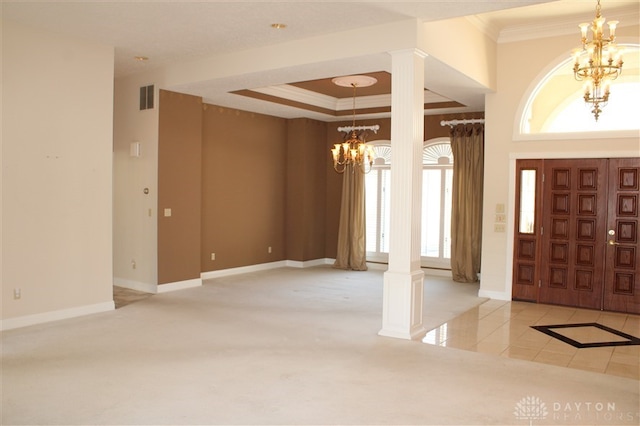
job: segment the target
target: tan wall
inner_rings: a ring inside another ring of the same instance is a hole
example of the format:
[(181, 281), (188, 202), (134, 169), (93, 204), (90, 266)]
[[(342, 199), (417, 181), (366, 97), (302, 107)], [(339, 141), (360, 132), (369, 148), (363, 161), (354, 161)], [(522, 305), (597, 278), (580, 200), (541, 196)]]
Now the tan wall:
[(287, 150), (286, 209), (285, 231), (286, 239), (286, 260), (304, 261), (325, 258), (325, 244), (326, 188), (327, 184), (325, 163), (324, 159), (328, 156), (328, 151), (325, 145), (327, 128), (326, 123), (303, 118), (299, 119), (288, 120)]
[[(161, 90), (159, 108), (158, 198), (158, 284), (170, 283), (200, 278), (201, 212), (201, 188), (202, 114), (202, 99), (198, 97)], [(167, 216), (164, 209), (171, 209), (171, 215)]]
[[(342, 183), (342, 175), (334, 172), (329, 149), (344, 136), (336, 129), (352, 122), (326, 123), (305, 118), (289, 120), (205, 104), (201, 108), (200, 98), (162, 91), (160, 100), (158, 262), (159, 284), (198, 278), (201, 272), (205, 272), (285, 260), (304, 261), (335, 257), (336, 253)], [(440, 126), (440, 120), (471, 118), (459, 115), (425, 116), (425, 140), (448, 136), (449, 128)], [(390, 119), (358, 120), (358, 125), (381, 125), (378, 134), (368, 134), (368, 140), (390, 139)], [(163, 217), (164, 208), (172, 208), (172, 217)], [(472, 114), (474, 118), (482, 117), (482, 113)]]
[[(203, 118), (202, 175), (202, 235), (201, 268), (203, 272), (238, 267), (284, 260), (286, 251), (284, 231), (286, 178), (287, 123), (284, 119), (209, 105), (205, 105)], [(211, 260), (211, 252), (216, 254), (216, 260)], [(272, 252), (268, 254), (268, 247), (272, 247)]]

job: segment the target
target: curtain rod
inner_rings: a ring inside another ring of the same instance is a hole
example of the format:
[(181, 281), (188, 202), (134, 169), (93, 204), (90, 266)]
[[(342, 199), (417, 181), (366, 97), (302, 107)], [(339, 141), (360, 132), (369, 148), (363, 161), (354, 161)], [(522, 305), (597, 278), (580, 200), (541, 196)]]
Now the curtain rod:
[(479, 123), (483, 123), (486, 121), (483, 119), (465, 119), (461, 120), (453, 119), (455, 120), (445, 121), (441, 121), (440, 124), (442, 126), (450, 126), (452, 127), (459, 124), (470, 124)]
[(372, 126), (351, 126), (339, 127), (336, 129), (340, 132), (349, 132), (355, 130), (372, 130), (376, 134), (380, 127), (379, 125), (374, 125)]

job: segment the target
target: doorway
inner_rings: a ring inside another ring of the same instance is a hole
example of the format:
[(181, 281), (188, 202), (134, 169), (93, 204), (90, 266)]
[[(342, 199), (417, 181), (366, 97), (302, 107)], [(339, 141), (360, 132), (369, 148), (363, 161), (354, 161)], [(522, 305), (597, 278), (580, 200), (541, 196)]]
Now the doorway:
[(518, 160), (516, 164), (516, 223), (514, 247), (513, 299), (549, 304), (640, 314), (640, 246), (638, 240), (640, 185), (640, 158), (618, 159), (582, 159)]

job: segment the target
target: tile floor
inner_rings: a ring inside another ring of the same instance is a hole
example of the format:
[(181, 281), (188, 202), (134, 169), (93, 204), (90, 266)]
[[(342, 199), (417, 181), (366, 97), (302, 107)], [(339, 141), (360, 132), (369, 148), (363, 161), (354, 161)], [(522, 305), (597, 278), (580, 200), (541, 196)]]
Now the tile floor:
[[(497, 355), (566, 367), (597, 372), (640, 380), (640, 345), (608, 346), (579, 348), (532, 328), (535, 325), (549, 325), (595, 323), (635, 337), (640, 337), (640, 316), (529, 303), (490, 300), (428, 332), (423, 341), (429, 344)], [(593, 326), (572, 328), (555, 328), (551, 330), (581, 343), (610, 342), (621, 342), (628, 339)]]
[(154, 294), (139, 291), (122, 287), (117, 286), (113, 286), (113, 298), (116, 310), (125, 306), (147, 298), (152, 296)]

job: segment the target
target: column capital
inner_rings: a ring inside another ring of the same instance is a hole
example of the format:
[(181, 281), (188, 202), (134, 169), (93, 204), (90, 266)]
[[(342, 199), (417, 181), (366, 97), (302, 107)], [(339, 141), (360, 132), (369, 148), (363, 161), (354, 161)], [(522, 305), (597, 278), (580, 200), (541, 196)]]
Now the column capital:
[(428, 57), (429, 56), (426, 52), (421, 49), (417, 48), (407, 48), (405, 49), (400, 49), (387, 52), (392, 56), (392, 57), (397, 56), (413, 54), (424, 59)]

